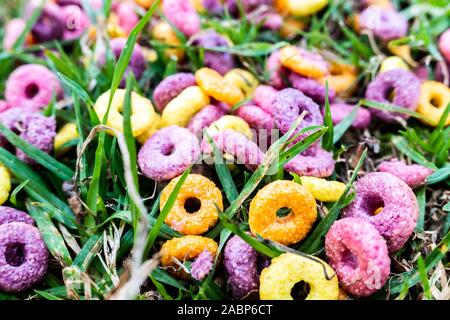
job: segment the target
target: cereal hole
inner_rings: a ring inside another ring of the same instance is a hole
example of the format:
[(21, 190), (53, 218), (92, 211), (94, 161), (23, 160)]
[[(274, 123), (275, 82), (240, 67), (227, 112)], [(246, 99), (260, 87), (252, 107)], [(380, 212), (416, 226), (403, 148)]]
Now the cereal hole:
[(279, 218), (284, 218), (288, 216), (291, 212), (292, 211), (291, 208), (285, 207), (281, 207), (283, 208), (278, 209), (276, 213), (276, 216)]
[(433, 96), (430, 101), (431, 105), (432, 105), (437, 108), (440, 108), (442, 105), (442, 101), (440, 96)]
[(396, 95), (396, 91), (395, 88), (391, 87), (393, 88), (388, 88), (385, 93), (385, 99), (390, 102), (392, 103), (394, 100)]
[(6, 246), (5, 253), (5, 259), (6, 261), (9, 265), (14, 267), (18, 267), (24, 263), (25, 259), (25, 248), (24, 244), (20, 243), (11, 243)]
[(161, 152), (164, 156), (168, 156), (172, 155), (175, 149), (175, 145), (173, 144), (164, 144), (161, 148)]
[(346, 248), (342, 254), (342, 261), (344, 264), (352, 269), (357, 269), (358, 267), (358, 261), (354, 254), (348, 249)]
[(294, 285), (291, 291), (291, 297), (295, 300), (305, 300), (309, 294), (310, 292), (310, 286), (307, 282), (303, 281), (300, 281)]
[(39, 91), (39, 87), (34, 83), (32, 83), (27, 86), (26, 85), (25, 91), (25, 95), (28, 99), (32, 99), (33, 98), (37, 95)]
[(385, 204), (383, 200), (380, 196), (371, 194), (373, 195), (369, 195), (364, 199), (365, 201), (366, 211), (368, 215), (372, 215), (372, 216), (380, 214), (383, 210), (385, 206)]
[(186, 200), (184, 204), (184, 209), (185, 207), (186, 212), (190, 213), (194, 213), (200, 210), (201, 206), (201, 202), (198, 198), (194, 197), (191, 197)]

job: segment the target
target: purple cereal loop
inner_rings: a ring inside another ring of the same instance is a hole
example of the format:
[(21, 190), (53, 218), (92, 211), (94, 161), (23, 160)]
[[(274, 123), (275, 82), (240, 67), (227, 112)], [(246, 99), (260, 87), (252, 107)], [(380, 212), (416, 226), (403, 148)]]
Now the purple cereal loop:
[[(243, 164), (251, 171), (256, 170), (262, 162), (264, 154), (259, 148), (257, 144), (250, 140), (242, 134), (232, 130), (227, 129), (227, 130), (222, 131), (215, 134), (211, 137), (215, 143), (217, 149), (224, 153), (234, 156), (236, 159), (238, 164)], [(203, 154), (210, 154), (212, 150), (206, 136), (201, 143)]]
[(10, 74), (6, 83), (5, 96), (7, 103), (13, 107), (19, 107), (33, 111), (38, 111), (47, 106), (51, 101), (54, 94), (58, 97), (62, 95), (62, 89), (55, 74), (45, 67), (37, 64), (29, 64), (18, 67)]
[(255, 24), (261, 24), (262, 27), (273, 31), (279, 30), (283, 25), (283, 17), (279, 14), (274, 11), (268, 11), (251, 18), (250, 21)]
[(311, 176), (319, 178), (323, 178), (331, 176), (334, 171), (335, 167), (335, 162), (331, 153), (323, 149), (317, 144), (312, 146), (306, 150), (302, 153), (298, 155), (288, 162), (284, 167), (286, 171), (294, 173), (300, 176)]
[(191, 73), (176, 73), (166, 78), (158, 84), (154, 91), (153, 96), (153, 101), (155, 102), (155, 106), (159, 112), (162, 112), (165, 106), (173, 99), (177, 96), (185, 89), (191, 86), (195, 86), (196, 84), (195, 76)]
[(44, 242), (37, 228), (28, 224), (20, 222), (14, 222), (0, 225), (0, 291), (11, 293), (21, 292), (27, 289), (42, 279), (46, 272), (48, 263), (48, 252)]
[(335, 222), (331, 227), (326, 236), (325, 241), (325, 251), (331, 266), (335, 271), (339, 279), (339, 283), (343, 286), (346, 291), (358, 297), (371, 295), (383, 287), (390, 273), (390, 260), (386, 243), (377, 230), (369, 223), (361, 219), (353, 218), (345, 218)]
[(259, 282), (257, 271), (257, 251), (254, 249), (239, 237), (236, 235), (229, 239), (224, 249), (224, 265), (228, 278), (228, 283), (234, 298), (239, 300), (247, 296), (252, 292), (258, 290)]
[(272, 116), (260, 107), (253, 105), (246, 105), (238, 108), (235, 112), (235, 114), (247, 122), (250, 126), (252, 128), (256, 130), (265, 129), (269, 132), (276, 127)]
[[(326, 93), (326, 87), (314, 79), (304, 77), (295, 73), (291, 73), (289, 76), (289, 80), (294, 88), (300, 91), (312, 99), (317, 103), (321, 104), (325, 103)], [(328, 94), (329, 102), (332, 103), (336, 95), (335, 91), (333, 89), (329, 88)]]
[(214, 261), (214, 257), (213, 256), (208, 250), (204, 250), (195, 260), (192, 264), (191, 267), (191, 275), (194, 279), (198, 281), (202, 281), (209, 273), (212, 269)]
[(360, 28), (369, 30), (378, 38), (384, 41), (388, 41), (406, 36), (408, 29), (408, 22), (401, 14), (394, 10), (374, 6), (370, 6), (361, 12), (358, 19)]
[(0, 113), (4, 112), (11, 108), (11, 107), (6, 101), (2, 100), (0, 100)]
[(206, 11), (207, 11), (211, 14), (215, 15), (219, 15), (223, 13), (224, 8), (222, 2), (221, 4), (221, 0), (202, 0), (202, 4)]
[[(330, 108), (333, 124), (337, 124), (344, 120), (354, 110), (355, 106), (343, 103), (335, 103), (330, 106)], [(356, 129), (365, 129), (369, 127), (371, 122), (371, 115), (370, 111), (364, 108), (360, 107), (357, 110), (356, 117), (352, 123), (352, 127)]]
[[(133, 50), (132, 54), (131, 59), (127, 67), (121, 82), (120, 84), (121, 88), (125, 86), (127, 76), (131, 72), (133, 72), (136, 79), (139, 80), (143, 74), (146, 68), (146, 61), (142, 49), (140, 45), (136, 43)], [(115, 38), (110, 41), (110, 47), (115, 58), (118, 59), (126, 45), (127, 38)], [(102, 67), (106, 62), (106, 50), (104, 49), (100, 54), (98, 60), (99, 66)]]
[(193, 116), (189, 122), (188, 127), (187, 127), (191, 132), (197, 136), (201, 136), (203, 129), (208, 127), (214, 122), (219, 119), (226, 114), (226, 113), (222, 107), (214, 105), (208, 105), (201, 110)]
[(201, 23), (200, 17), (193, 6), (190, 1), (168, 0), (164, 0), (162, 4), (162, 10), (165, 15), (169, 21), (173, 23), (182, 33), (189, 37), (199, 32), (200, 31)]
[[(272, 104), (272, 113), (276, 125), (281, 132), (281, 133), (286, 134), (294, 123), (302, 113), (304, 111), (308, 112), (301, 123), (292, 134), (295, 135), (303, 129), (312, 126), (323, 124), (323, 118), (319, 106), (311, 99), (298, 90), (292, 88), (288, 88), (278, 92)], [(310, 134), (306, 133), (299, 136), (294, 142), (298, 142), (308, 136)]]
[[(61, 9), (59, 6), (51, 2), (46, 2), (39, 18), (33, 26), (31, 31), (35, 39), (41, 42), (46, 42), (54, 40), (58, 40), (62, 39), (65, 25)], [(32, 14), (39, 4), (39, 2), (31, 1), (27, 6), (25, 14), (26, 19), (30, 18)]]
[[(380, 103), (391, 104), (413, 111), (417, 109), (420, 93), (420, 82), (412, 72), (401, 69), (393, 69), (379, 74), (368, 86), (365, 95), (366, 99), (375, 101)], [(371, 109), (371, 113), (377, 117), (387, 122), (391, 122), (395, 120), (396, 117), (408, 118), (407, 114), (399, 113), (393, 113), (385, 110)], [(394, 96), (391, 103), (389, 95), (393, 92)]]
[(269, 81), (270, 85), (277, 89), (282, 89), (286, 87), (285, 82), (286, 84), (285, 78), (287, 78), (287, 71), (282, 65), (280, 61), (280, 51), (278, 50), (272, 53), (267, 60), (266, 65), (266, 70), (268, 73), (270, 78)]
[(213, 51), (208, 50), (208, 48), (221, 47), (226, 48), (230, 46), (227, 40), (222, 36), (215, 31), (211, 29), (209, 29), (195, 35), (192, 39), (192, 44), (205, 49), (203, 62), (204, 66), (212, 69), (223, 75), (229, 71), (234, 68), (235, 65), (233, 56), (230, 53)]
[(89, 24), (89, 19), (83, 10), (79, 6), (75, 5), (68, 5), (61, 8), (62, 16), (64, 22), (64, 26), (63, 39), (66, 40), (72, 40), (81, 37), (88, 27), (90, 23)]
[(170, 180), (182, 174), (186, 169), (197, 161), (201, 154), (199, 143), (196, 136), (191, 133), (188, 129), (175, 126), (169, 126), (158, 131), (147, 140), (140, 150), (138, 156), (138, 164), (140, 169), (146, 177), (158, 181)]
[(424, 185), (428, 177), (434, 172), (432, 169), (416, 164), (408, 165), (396, 158), (394, 158), (389, 161), (384, 161), (379, 165), (378, 170), (381, 172), (386, 172), (391, 174), (399, 178), (405, 182), (409, 186), (413, 189)]
[[(418, 203), (414, 193), (410, 187), (400, 179), (391, 174), (383, 172), (374, 172), (366, 175), (355, 183), (356, 195), (354, 200), (343, 212), (343, 217), (349, 217), (360, 218), (372, 223), (375, 227), (386, 240), (388, 248), (391, 253), (396, 251), (402, 247), (412, 233), (417, 222), (419, 211)], [(382, 208), (381, 212), (377, 213), (380, 208)]]
[(12, 208), (4, 206), (0, 206), (0, 225), (1, 225), (14, 222), (20, 222), (34, 226), (34, 220), (25, 212)]
[(446, 60), (450, 63), (450, 28), (448, 29), (440, 35), (438, 45), (440, 51)]
[(253, 94), (253, 100), (255, 104), (256, 104), (265, 111), (270, 114), (272, 114), (272, 104), (278, 91), (279, 90), (277, 90), (271, 86), (265, 85), (259, 85), (255, 90)]

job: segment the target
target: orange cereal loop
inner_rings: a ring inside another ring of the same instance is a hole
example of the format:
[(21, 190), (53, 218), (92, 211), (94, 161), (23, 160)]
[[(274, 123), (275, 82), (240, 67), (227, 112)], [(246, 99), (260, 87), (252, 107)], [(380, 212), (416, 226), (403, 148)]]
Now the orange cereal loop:
[(335, 91), (338, 95), (345, 96), (350, 96), (356, 88), (357, 74), (357, 69), (352, 65), (333, 62), (330, 66), (330, 73), (324, 77), (320, 78), (319, 81), (322, 85), (325, 85), (327, 81), (329, 88)]
[[(160, 21), (153, 27), (152, 32), (153, 37), (157, 40), (167, 45), (172, 47), (176, 47), (181, 46), (181, 42), (178, 37), (176, 33), (168, 22), (164, 21)], [(168, 48), (164, 50), (165, 54), (169, 57), (175, 57), (180, 61), (184, 56), (184, 51), (179, 48)]]
[[(165, 223), (175, 230), (186, 235), (199, 235), (205, 233), (210, 228), (216, 224), (218, 219), (218, 210), (223, 210), (223, 201), (221, 192), (211, 180), (199, 174), (190, 174), (182, 186), (179, 192), (172, 209), (165, 219)], [(161, 194), (160, 207), (162, 210), (176, 185), (179, 178), (175, 178), (165, 187)]]
[(238, 103), (245, 99), (243, 92), (237, 87), (228, 81), (216, 71), (212, 69), (208, 68), (201, 68), (195, 73), (195, 77), (198, 85), (206, 94), (212, 97), (217, 100), (233, 106)]
[[(420, 92), (419, 105), (416, 111), (424, 117), (420, 119), (423, 122), (434, 127), (438, 125), (442, 117), (447, 106), (450, 102), (450, 89), (444, 84), (440, 82), (434, 81), (426, 81), (422, 83)], [(444, 122), (445, 126), (450, 125), (450, 114)]]
[(176, 262), (177, 259), (180, 262), (191, 261), (198, 257), (204, 250), (208, 250), (214, 257), (217, 253), (218, 247), (217, 243), (212, 239), (200, 236), (189, 235), (179, 238), (174, 238), (165, 242), (161, 249), (161, 265), (169, 271), (185, 279), (189, 277), (180, 267)]
[(328, 72), (328, 64), (324, 61), (320, 55), (295, 47), (290, 45), (285, 47), (280, 50), (280, 61), (283, 66), (290, 70), (303, 76), (317, 79), (325, 76)]
[[(312, 194), (307, 188), (292, 181), (278, 180), (267, 185), (260, 190), (251, 202), (249, 213), (249, 221), (251, 232), (267, 239), (286, 245), (294, 244), (302, 240), (307, 235), (315, 221), (317, 214), (316, 202)], [(286, 216), (280, 218), (276, 213), (283, 209), (290, 209), (290, 213)]]

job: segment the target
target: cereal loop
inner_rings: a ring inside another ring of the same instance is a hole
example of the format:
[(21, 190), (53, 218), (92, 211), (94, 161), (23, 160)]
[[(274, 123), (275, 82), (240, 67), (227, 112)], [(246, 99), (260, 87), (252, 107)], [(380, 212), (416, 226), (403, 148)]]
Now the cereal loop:
[(209, 104), (210, 100), (208, 96), (204, 93), (204, 91), (197, 86), (193, 86), (185, 89), (175, 98), (168, 103), (165, 107), (162, 114), (162, 119), (161, 126), (164, 127), (173, 125), (177, 125), (181, 127), (186, 127), (193, 116), (203, 108)]
[(280, 50), (280, 61), (282, 65), (294, 72), (306, 77), (315, 78), (319, 78), (323, 77), (328, 74), (328, 70), (329, 66), (323, 59), (320, 55), (316, 54), (294, 46), (286, 46)]
[[(150, 100), (141, 96), (135, 92), (131, 92), (131, 118), (130, 116), (133, 137), (136, 137), (144, 133), (151, 127), (156, 115), (152, 104)], [(111, 103), (111, 105), (106, 123), (109, 126), (122, 132), (123, 132), (123, 117), (122, 113), (124, 100), (125, 100), (126, 90), (122, 89), (117, 89)], [(100, 121), (104, 118), (107, 112), (110, 96), (110, 89), (99, 97), (94, 105), (94, 109)]]
[(57, 151), (61, 151), (62, 147), (67, 143), (74, 140), (78, 139), (79, 135), (77, 129), (77, 125), (74, 123), (68, 123), (65, 125), (59, 130), (54, 139), (54, 149)]
[(181, 278), (188, 279), (189, 277), (184, 270), (182, 270), (175, 260), (182, 262), (193, 260), (199, 256), (204, 250), (208, 250), (214, 257), (218, 249), (217, 243), (212, 239), (200, 236), (191, 235), (189, 236), (184, 236), (180, 238), (174, 238), (165, 242), (161, 249), (161, 258), (160, 260), (163, 267), (168, 269), (168, 271), (177, 275)]
[(0, 164), (0, 205), (6, 202), (7, 201), (9, 197), (9, 193), (11, 189), (11, 177), (8, 169), (1, 163)]
[(230, 115), (224, 115), (219, 119), (211, 124), (208, 128), (208, 132), (210, 135), (214, 135), (218, 132), (221, 132), (227, 130), (232, 130), (242, 134), (248, 138), (248, 139), (252, 140), (253, 134), (249, 124), (244, 120), (238, 116)]
[[(218, 217), (218, 212), (223, 210), (223, 204), (222, 195), (220, 191), (212, 181), (202, 175), (196, 174), (190, 174), (182, 186), (179, 192), (172, 209), (165, 219), (165, 223), (175, 230), (185, 235), (200, 235), (206, 232), (210, 228), (216, 224)], [(161, 194), (160, 209), (162, 210), (180, 178), (175, 178), (165, 187)]]
[(161, 125), (162, 119), (160, 115), (156, 113), (155, 112), (155, 116), (151, 126), (143, 133), (140, 135), (136, 137), (136, 139), (140, 144), (144, 144), (150, 137), (160, 129), (161, 129)]
[(225, 74), (224, 78), (231, 83), (240, 89), (244, 94), (246, 98), (251, 98), (252, 95), (259, 83), (255, 76), (249, 72), (245, 70), (241, 69), (233, 69)]
[(322, 85), (326, 85), (328, 83), (329, 88), (334, 91), (338, 95), (345, 97), (350, 96), (356, 88), (357, 76), (357, 72), (356, 68), (352, 65), (344, 64), (334, 62), (330, 64), (330, 74), (326, 75), (318, 80)]
[[(294, 244), (302, 240), (309, 232), (316, 219), (317, 213), (316, 202), (312, 194), (307, 188), (292, 181), (284, 181), (278, 180), (267, 185), (260, 190), (251, 202), (249, 212), (249, 224), (252, 233), (259, 235), (264, 238), (286, 245)], [(278, 217), (278, 210), (285, 208), (290, 210), (289, 215), (282, 217)]]
[(199, 87), (208, 95), (219, 101), (226, 103), (230, 105), (234, 105), (245, 99), (245, 97), (241, 90), (233, 84), (228, 81), (217, 72), (211, 69), (207, 68), (203, 68), (198, 70), (195, 74), (196, 80)]
[(300, 177), (301, 181), (301, 185), (305, 186), (311, 193), (316, 200), (326, 202), (337, 202), (344, 192), (345, 188), (345, 184), (341, 182), (335, 181), (329, 181), (324, 179), (313, 177), (303, 176)]
[(333, 269), (326, 263), (320, 259), (315, 257), (310, 258), (290, 253), (285, 253), (273, 259), (271, 265), (267, 268), (263, 270), (260, 279), (260, 300), (294, 300), (292, 292), (296, 284), (303, 281), (309, 285), (310, 290), (305, 300), (337, 300), (339, 296), (339, 287), (338, 280)]
[[(419, 113), (422, 115), (421, 121), (429, 125), (436, 127), (443, 116), (445, 110), (447, 106), (450, 102), (450, 89), (444, 84), (439, 82), (433, 81), (426, 81), (421, 84), (420, 93), (419, 105), (417, 111)], [(450, 114), (444, 122), (445, 126), (448, 126), (450, 123)]]
[(303, 17), (312, 15), (322, 10), (328, 4), (328, 0), (286, 0), (286, 3), (289, 10), (294, 16)]

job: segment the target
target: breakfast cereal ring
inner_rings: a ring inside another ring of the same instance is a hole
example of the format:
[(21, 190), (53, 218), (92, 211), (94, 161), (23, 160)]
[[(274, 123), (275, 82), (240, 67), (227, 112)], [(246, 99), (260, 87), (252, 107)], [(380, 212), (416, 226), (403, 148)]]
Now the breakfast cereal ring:
[(229, 71), (225, 74), (224, 78), (231, 83), (240, 89), (244, 94), (246, 98), (251, 98), (253, 94), (254, 90), (255, 90), (259, 83), (255, 76), (249, 72), (243, 69), (237, 69), (237, 68)]
[(335, 162), (333, 158), (333, 154), (323, 149), (318, 145), (313, 145), (302, 153), (298, 155), (288, 162), (284, 167), (286, 171), (294, 173), (301, 176), (311, 176), (319, 178), (323, 178), (331, 176), (334, 171), (335, 166)]
[(255, 90), (253, 94), (253, 101), (261, 108), (265, 111), (270, 114), (272, 114), (272, 104), (278, 91), (279, 90), (277, 90), (271, 86), (265, 85), (259, 85)]
[(263, 270), (260, 279), (260, 300), (293, 300), (292, 291), (296, 284), (303, 281), (309, 285), (310, 290), (305, 300), (338, 300), (339, 294), (339, 287), (338, 280), (333, 269), (326, 263), (320, 259), (315, 257), (305, 257), (300, 255), (289, 253), (285, 253), (273, 259), (271, 265), (267, 268)]
[(322, 10), (328, 4), (328, 0), (287, 0), (286, 3), (289, 11), (292, 15), (300, 17), (303, 17), (312, 15)]
[(201, 21), (199, 16), (195, 9), (190, 1), (168, 0), (164, 0), (162, 4), (162, 10), (165, 15), (169, 21), (188, 37), (192, 36), (200, 31)]
[(135, 0), (136, 4), (137, 4), (142, 7), (146, 9), (148, 9), (153, 5), (154, 1), (155, 0)]
[(232, 69), (235, 65), (233, 56), (229, 53), (224, 52), (220, 52), (208, 50), (209, 48), (213, 48), (222, 47), (226, 48), (230, 46), (230, 42), (225, 38), (212, 29), (201, 32), (194, 36), (191, 40), (193, 45), (200, 47), (204, 49), (203, 63), (205, 67), (212, 69), (223, 75)]
[[(310, 191), (305, 187), (292, 181), (287, 181), (277, 180), (267, 185), (260, 189), (251, 202), (249, 212), (249, 223), (252, 234), (256, 234), (262, 237), (285, 245), (289, 245), (297, 243), (303, 239), (308, 233), (316, 220), (317, 214), (316, 202)], [(289, 208), (290, 212), (286, 217), (278, 217), (277, 213), (281, 208)]]
[(260, 107), (252, 105), (246, 105), (238, 108), (235, 113), (236, 115), (246, 121), (250, 126), (252, 128), (256, 130), (256, 132), (261, 133), (259, 130), (267, 130), (267, 133), (271, 133), (269, 132), (276, 127), (272, 116)]
[(196, 280), (198, 281), (202, 281), (209, 273), (212, 270), (214, 262), (214, 257), (209, 251), (205, 249), (194, 261), (191, 265), (191, 277)]
[(317, 80), (324, 86), (328, 83), (329, 88), (337, 94), (341, 96), (349, 96), (356, 87), (355, 85), (357, 81), (357, 71), (355, 67), (351, 65), (334, 62), (330, 63), (330, 73)]
[(439, 42), (438, 44), (440, 51), (447, 61), (450, 63), (450, 28), (443, 33), (441, 35), (439, 38)]
[(134, 4), (133, 4), (129, 2), (120, 2), (115, 6), (114, 11), (117, 15), (119, 21), (118, 22), (119, 25), (125, 33), (127, 36), (136, 25), (139, 21), (140, 19), (136, 12), (134, 8)]
[[(152, 104), (150, 100), (132, 91), (131, 96), (131, 114), (130, 119), (133, 137), (136, 137), (144, 133), (151, 127), (155, 117), (155, 112)], [(121, 114), (126, 95), (126, 89), (117, 89), (112, 100), (106, 124), (111, 127), (120, 131), (123, 132), (123, 115)], [(108, 90), (99, 97), (94, 105), (94, 109), (97, 115), (101, 122), (108, 111), (108, 107), (110, 96), (110, 90)]]
[[(353, 110), (355, 106), (343, 103), (335, 103), (330, 106), (331, 115), (333, 124), (337, 124), (344, 120)], [(357, 110), (356, 117), (353, 122), (352, 127), (356, 129), (364, 129), (368, 128), (371, 122), (371, 112), (365, 108), (359, 107)]]
[[(288, 88), (278, 92), (272, 104), (272, 113), (276, 125), (281, 132), (281, 133), (286, 134), (290, 129), (294, 122), (296, 121), (303, 111), (307, 111), (308, 113), (304, 118), (300, 125), (296, 129), (293, 135), (295, 135), (303, 129), (311, 126), (323, 124), (323, 118), (319, 106), (311, 99), (298, 90), (292, 88)], [(295, 141), (296, 143), (308, 135), (308, 133), (299, 136)]]
[(172, 27), (168, 22), (164, 21), (160, 21), (153, 26), (152, 30), (152, 34), (155, 39), (172, 48), (168, 48), (164, 50), (165, 54), (169, 57), (176, 57), (176, 59), (181, 60), (184, 56), (184, 50), (176, 47), (182, 46), (182, 44), (176, 33), (172, 28)]
[[(295, 73), (291, 73), (289, 76), (289, 80), (294, 88), (300, 91), (307, 96), (314, 100), (316, 103), (323, 104), (325, 103), (326, 95), (326, 87), (316, 80), (314, 79), (304, 77)], [(334, 99), (336, 94), (333, 89), (329, 88), (328, 93), (328, 98), (330, 103), (332, 103)]]
[(390, 273), (390, 260), (387, 247), (386, 242), (374, 226), (364, 220), (356, 218), (344, 218), (337, 221), (332, 225), (325, 238), (325, 251), (331, 265), (336, 272), (340, 283), (345, 290), (356, 296), (369, 296), (383, 287)]
[[(218, 210), (223, 211), (223, 204), (222, 195), (220, 191), (212, 181), (202, 175), (196, 174), (189, 174), (182, 186), (178, 194), (172, 209), (165, 219), (165, 223), (175, 230), (184, 235), (201, 235), (208, 231), (208, 229), (215, 225), (219, 216)], [(172, 193), (179, 179), (175, 178), (164, 188), (161, 194), (160, 209), (163, 209)]]
[[(125, 87), (126, 79), (131, 72), (133, 73), (135, 78), (138, 80), (141, 78), (146, 68), (146, 61), (142, 49), (140, 45), (136, 43), (133, 50), (132, 54), (131, 59), (127, 67), (120, 84), (121, 88)], [(120, 56), (125, 47), (127, 42), (127, 38), (115, 38), (110, 41), (110, 47), (115, 58), (115, 59), (119, 59)], [(102, 51), (98, 59), (100, 67), (105, 65), (106, 59), (106, 51)]]
[(324, 202), (337, 202), (344, 192), (346, 186), (344, 183), (336, 181), (329, 181), (324, 179), (308, 176), (300, 176), (301, 185), (305, 186), (312, 194), (315, 199)]
[[(24, 30), (26, 26), (26, 21), (20, 18), (16, 18), (11, 20), (6, 23), (5, 27), (3, 42), (3, 50), (10, 50), (16, 42)], [(25, 39), (24, 45), (29, 45), (33, 42), (33, 38), (31, 34), (32, 33), (28, 33)]]
[(197, 85), (196, 84), (195, 76), (191, 73), (176, 73), (166, 78), (158, 84), (154, 91), (153, 96), (153, 100), (155, 103), (156, 109), (160, 112), (162, 112), (165, 106), (173, 99), (177, 96), (184, 90), (189, 87)]
[(34, 221), (31, 217), (30, 215), (25, 212), (8, 207), (4, 206), (0, 206), (0, 225), (2, 225), (15, 222), (19, 222), (27, 224), (34, 226), (35, 225)]
[(180, 277), (185, 279), (189, 278), (185, 271), (180, 268), (176, 261), (183, 262), (195, 259), (205, 250), (209, 251), (210, 254), (215, 257), (218, 249), (217, 243), (212, 239), (200, 236), (189, 235), (178, 238), (174, 238), (165, 242), (161, 249), (161, 259), (160, 259), (162, 266)]
[(242, 4), (242, 9), (243, 7), (244, 12), (248, 13), (254, 10), (259, 8), (260, 6), (267, 5), (267, 6), (271, 5), (273, 0), (225, 0), (225, 3), (229, 12), (235, 15), (239, 13), (238, 1)]
[(223, 4), (221, 0), (191, 0), (192, 3), (196, 10), (201, 13), (207, 12), (212, 15), (218, 15), (222, 14), (224, 9)]
[(240, 300), (246, 297), (253, 292), (258, 290), (259, 285), (258, 272), (258, 252), (238, 236), (235, 235), (229, 239), (224, 249), (224, 265), (227, 275), (227, 282), (231, 290), (233, 298)]
[(191, 132), (197, 136), (201, 136), (203, 129), (209, 126), (216, 121), (226, 114), (226, 113), (222, 107), (214, 105), (208, 105), (201, 110), (192, 117), (188, 124), (188, 128)]
[(358, 18), (358, 28), (361, 30), (368, 30), (372, 32), (374, 36), (384, 41), (388, 41), (404, 37), (408, 31), (408, 21), (399, 13), (392, 9), (388, 9), (375, 6), (370, 6), (361, 12)]
[(5, 96), (7, 103), (13, 107), (19, 107), (29, 109), (32, 111), (37, 111), (47, 106), (52, 100), (54, 93), (58, 98), (62, 93), (62, 89), (55, 74), (45, 67), (37, 64), (30, 64), (21, 66), (13, 71), (10, 75), (6, 83)]
[[(60, 7), (56, 4), (52, 2), (46, 2), (41, 12), (41, 15), (33, 26), (31, 30), (33, 36), (37, 41), (41, 42), (45, 42), (62, 39), (65, 27), (65, 23)], [(40, 1), (36, 0), (31, 0), (33, 1), (29, 1), (25, 9), (25, 14), (26, 20), (30, 19), (33, 13), (38, 6), (40, 6)]]
[(204, 93), (202, 89), (197, 86), (192, 86), (185, 89), (175, 98), (170, 101), (165, 107), (162, 113), (162, 127), (173, 125), (177, 125), (182, 127), (186, 127), (193, 116), (203, 108), (209, 104), (210, 100), (208, 96)]
[(287, 74), (286, 70), (281, 63), (280, 59), (281, 55), (280, 50), (276, 50), (268, 58), (266, 64), (266, 69), (269, 75), (269, 81), (270, 85), (277, 89), (281, 89), (285, 87), (286, 83), (285, 79), (287, 78)]
[[(264, 154), (259, 148), (257, 144), (244, 135), (234, 130), (226, 129), (228, 130), (221, 131), (211, 135), (212, 138), (219, 151), (232, 156), (237, 160), (237, 164), (243, 164), (251, 171), (256, 170), (262, 162)], [(212, 149), (206, 137), (202, 140), (202, 152), (205, 154), (211, 154)]]
[(394, 7), (391, 1), (392, 0), (364, 0), (363, 3), (364, 6), (368, 7), (372, 5), (377, 6), (383, 8), (389, 9), (393, 9)]
[(390, 252), (395, 252), (403, 246), (413, 231), (417, 221), (419, 212), (418, 202), (412, 189), (403, 181), (390, 173), (380, 172), (374, 172), (366, 175), (355, 183), (356, 197), (354, 201), (347, 207), (343, 210), (343, 217), (349, 217), (360, 218), (372, 223), (375, 227), (385, 239)]
[[(444, 84), (440, 82), (432, 81), (426, 81), (421, 84), (420, 91), (419, 105), (416, 111), (422, 115), (421, 121), (428, 124), (432, 126), (437, 126), (440, 120), (443, 116), (445, 110), (447, 106), (450, 102), (450, 89)], [(445, 126), (450, 125), (450, 114), (445, 121)]]
[(413, 189), (424, 185), (428, 177), (434, 172), (432, 169), (416, 164), (408, 165), (396, 158), (394, 158), (389, 161), (384, 161), (379, 165), (378, 170), (381, 172), (386, 172), (391, 174), (399, 178), (405, 182), (409, 186)]
[(208, 133), (213, 136), (215, 133), (227, 130), (232, 130), (242, 134), (252, 141), (253, 137), (253, 133), (248, 123), (240, 117), (232, 115), (225, 115), (220, 118), (212, 123), (208, 128)]
[(30, 287), (34, 284), (42, 279), (46, 272), (48, 263), (48, 252), (44, 242), (37, 228), (31, 225), (20, 222), (13, 222), (0, 225), (0, 291), (10, 293), (22, 292)]
[(162, 118), (161, 117), (159, 114), (155, 113), (155, 116), (151, 125), (145, 132), (140, 135), (136, 137), (136, 139), (139, 143), (143, 144), (155, 133), (160, 129), (161, 129)]
[(382, 73), (390, 70), (397, 69), (402, 69), (408, 71), (409, 71), (409, 67), (408, 66), (402, 58), (397, 56), (391, 56), (384, 59), (381, 64), (380, 67), (379, 73)]
[(145, 143), (140, 150), (138, 156), (138, 164), (140, 169), (146, 177), (158, 181), (170, 180), (180, 175), (200, 157), (201, 153), (199, 143), (196, 137), (188, 129), (175, 126), (170, 126), (162, 129), (153, 134)]
[[(414, 111), (416, 110), (418, 105), (420, 92), (420, 82), (412, 72), (399, 69), (393, 69), (380, 74), (368, 85), (365, 95), (366, 99), (375, 101), (380, 103), (391, 104)], [(371, 109), (371, 113), (377, 117), (387, 122), (392, 122), (397, 117), (408, 118), (407, 114), (391, 112), (385, 110)]]
[[(8, 169), (1, 163), (0, 164), (0, 205), (4, 203), (8, 200), (10, 191), (11, 189), (11, 176)], [(1, 223), (1, 210), (0, 212), (0, 225)]]
[(196, 80), (199, 87), (208, 95), (219, 101), (226, 103), (232, 106), (240, 102), (245, 99), (244, 95), (240, 89), (233, 84), (228, 81), (217, 72), (215, 70), (207, 68), (200, 68), (195, 74)]
[(296, 73), (303, 76), (317, 79), (323, 77), (328, 74), (329, 65), (320, 55), (295, 46), (290, 45), (285, 47), (280, 50), (280, 61), (283, 66)]
[(75, 140), (79, 138), (79, 135), (77, 129), (77, 125), (74, 123), (68, 123), (65, 125), (59, 130), (54, 139), (54, 149), (57, 151), (61, 151), (62, 147), (67, 143), (71, 141)]
[(82, 36), (87, 29), (89, 25), (89, 19), (86, 14), (79, 6), (75, 5), (62, 6), (61, 10), (62, 18), (64, 22), (63, 39), (66, 40), (71, 40), (76, 39)]
[(282, 20), (285, 18), (278, 13), (272, 10), (267, 11), (250, 18), (249, 20), (254, 24), (259, 25), (261, 25), (262, 28), (267, 29), (274, 31), (277, 31), (281, 29), (283, 25), (284, 21)]

